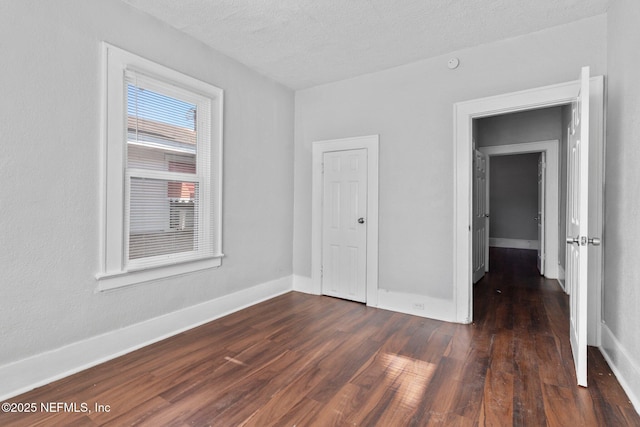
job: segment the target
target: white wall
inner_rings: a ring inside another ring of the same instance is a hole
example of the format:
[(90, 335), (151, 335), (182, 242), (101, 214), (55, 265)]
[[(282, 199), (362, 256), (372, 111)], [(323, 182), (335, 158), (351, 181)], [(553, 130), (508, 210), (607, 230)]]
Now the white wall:
[[(294, 230), (294, 275), (303, 277), (311, 275), (310, 249), (311, 235), (311, 141), (372, 134), (380, 134), (380, 246), (379, 275), (380, 287), (406, 295), (423, 295), (446, 304), (453, 301), (452, 269), (453, 243), (453, 106), (456, 102), (577, 79), (582, 65), (591, 65), (593, 74), (604, 74), (606, 70), (606, 16), (602, 15), (540, 32), (464, 50), (380, 72), (296, 92)], [(459, 56), (462, 65), (456, 70), (449, 70), (446, 65), (449, 56)], [(427, 316), (436, 312), (435, 305), (424, 309)]]
[[(131, 325), (292, 274), (293, 148), (294, 93), (156, 20), (117, 1), (58, 0), (54, 1), (0, 1), (0, 151), (0, 243), (0, 294), (0, 365)], [(103, 69), (100, 44), (102, 40), (225, 89), (223, 247), (226, 256), (221, 268), (108, 292), (96, 293), (99, 246), (99, 188), (102, 115), (101, 74)]]
[(490, 203), (490, 238), (499, 238), (538, 241), (538, 228), (537, 223), (534, 219), (538, 213), (538, 161), (541, 153), (527, 153), (527, 154), (496, 156), (491, 157), (490, 164), (490, 189), (489, 193)]
[(555, 140), (559, 140), (561, 136), (562, 125), (561, 120), (561, 113), (562, 107), (551, 107), (515, 113), (505, 114), (475, 120), (477, 124), (477, 132), (473, 133), (478, 147)]
[(640, 250), (638, 244), (640, 240), (640, 192), (637, 187), (640, 180), (640, 118), (640, 51), (637, 44), (640, 38), (640, 4), (637, 0), (617, 0), (612, 2), (608, 14), (608, 92), (606, 170), (604, 256), (605, 260), (604, 293), (604, 323), (602, 343), (605, 352), (621, 383), (626, 384), (626, 389), (638, 410), (640, 410), (640, 267)]

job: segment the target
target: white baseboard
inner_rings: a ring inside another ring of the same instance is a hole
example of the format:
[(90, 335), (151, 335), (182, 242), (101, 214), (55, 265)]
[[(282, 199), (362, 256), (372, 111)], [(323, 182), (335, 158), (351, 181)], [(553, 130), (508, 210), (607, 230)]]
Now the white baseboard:
[(456, 322), (456, 316), (455, 305), (452, 300), (446, 300), (415, 294), (398, 292), (381, 289), (378, 292), (378, 301), (377, 308), (385, 309), (398, 312), (439, 320), (451, 322)]
[(557, 280), (563, 290), (566, 294), (565, 279), (565, 272), (564, 268), (560, 265), (558, 265), (558, 276)]
[(293, 290), (304, 293), (317, 295), (318, 293), (314, 291), (313, 286), (313, 281), (311, 277), (297, 275), (293, 275)]
[[(452, 301), (433, 298), (427, 296), (379, 289), (378, 292), (378, 300), (375, 306), (377, 308), (444, 321), (455, 322), (455, 306)], [(309, 294), (318, 295), (313, 288), (313, 282), (311, 277), (295, 275), (293, 277), (293, 290)]]
[(494, 247), (507, 248), (524, 249), (528, 249), (537, 250), (539, 247), (539, 241), (537, 240), (511, 239), (507, 238), (489, 238), (489, 246)]
[(234, 312), (285, 293), (292, 290), (292, 275), (261, 284), (193, 306), (189, 307), (110, 332), (96, 336), (24, 359), (0, 367), (0, 402), (4, 400), (99, 364)]
[(640, 413), (640, 363), (632, 357), (630, 353), (618, 340), (606, 324), (602, 323), (602, 342), (600, 350), (611, 369), (638, 413)]

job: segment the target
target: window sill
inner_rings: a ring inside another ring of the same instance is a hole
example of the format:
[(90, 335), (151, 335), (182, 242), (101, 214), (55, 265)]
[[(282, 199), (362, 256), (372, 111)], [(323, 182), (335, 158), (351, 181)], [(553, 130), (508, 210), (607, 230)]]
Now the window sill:
[(183, 275), (193, 272), (213, 268), (221, 266), (223, 254), (216, 256), (217, 257), (200, 260), (140, 270), (105, 273), (100, 273), (95, 276), (98, 283), (97, 291), (101, 292), (139, 284), (156, 280)]

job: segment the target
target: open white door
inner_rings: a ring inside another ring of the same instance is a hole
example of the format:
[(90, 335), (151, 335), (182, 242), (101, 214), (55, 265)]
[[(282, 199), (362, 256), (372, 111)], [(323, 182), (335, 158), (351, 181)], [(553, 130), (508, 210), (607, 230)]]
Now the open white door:
[(587, 387), (587, 334), (588, 256), (589, 243), (594, 243), (593, 239), (588, 238), (589, 150), (589, 67), (583, 67), (581, 74), (581, 87), (577, 99), (572, 105), (572, 119), (569, 143), (568, 188), (568, 207), (567, 241), (568, 247), (566, 265), (566, 279), (570, 286), (570, 338), (578, 385)]
[(487, 156), (478, 150), (474, 150), (474, 157), (473, 202), (473, 283), (477, 282), (484, 276), (486, 269), (486, 262), (488, 242), (487, 229), (488, 216), (486, 203), (487, 171)]
[(545, 180), (546, 170), (546, 153), (541, 151), (538, 162), (538, 210), (536, 219), (537, 223), (538, 248), (537, 251), (537, 266), (541, 276), (545, 274), (545, 263), (546, 257), (545, 250), (546, 246), (545, 237), (545, 224), (546, 220), (545, 199), (546, 184)]
[(367, 276), (367, 149), (355, 149), (323, 153), (323, 192), (322, 241), (322, 294), (366, 303)]

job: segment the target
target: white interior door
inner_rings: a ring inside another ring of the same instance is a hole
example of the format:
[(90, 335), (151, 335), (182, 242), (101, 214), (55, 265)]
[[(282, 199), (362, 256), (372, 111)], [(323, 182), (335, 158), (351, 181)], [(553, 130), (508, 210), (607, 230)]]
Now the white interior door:
[(568, 169), (568, 207), (567, 241), (568, 249), (566, 279), (570, 286), (570, 337), (578, 384), (587, 387), (587, 335), (588, 245), (592, 242), (588, 237), (589, 146), (589, 67), (583, 67), (581, 74), (581, 88), (576, 101), (572, 105), (572, 119), (569, 143), (570, 154)]
[(360, 302), (366, 302), (367, 232), (367, 149), (355, 149), (342, 151), (326, 152), (323, 156), (322, 251), (322, 294)]
[(541, 275), (545, 275), (545, 262), (546, 258), (545, 253), (546, 244), (545, 239), (545, 224), (546, 220), (545, 199), (546, 184), (545, 180), (546, 170), (546, 152), (541, 152), (538, 162), (538, 209), (536, 218), (537, 222), (538, 247), (537, 254), (537, 266)]
[(488, 246), (487, 225), (488, 219), (486, 187), (487, 189), (487, 156), (478, 150), (474, 150), (474, 163), (473, 167), (474, 173), (473, 186), (473, 284), (478, 281), (484, 276), (486, 269), (487, 248)]

